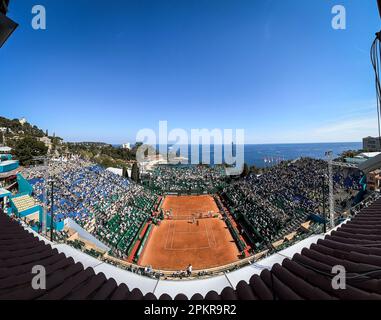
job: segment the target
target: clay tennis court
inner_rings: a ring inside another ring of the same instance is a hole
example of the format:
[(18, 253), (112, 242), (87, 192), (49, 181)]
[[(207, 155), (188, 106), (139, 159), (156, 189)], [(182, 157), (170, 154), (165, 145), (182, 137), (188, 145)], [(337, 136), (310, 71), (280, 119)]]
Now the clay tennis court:
[(191, 263), (194, 270), (205, 269), (225, 265), (239, 260), (239, 251), (225, 223), (218, 214), (218, 218), (205, 218), (195, 220), (199, 223), (192, 223), (192, 219), (188, 218), (194, 214), (205, 213), (213, 211), (215, 216), (218, 212), (218, 208), (212, 196), (206, 195), (199, 196), (168, 196), (164, 199), (163, 206), (164, 211), (172, 209), (173, 220), (169, 219), (163, 220), (160, 226), (155, 226), (141, 258), (139, 263), (144, 266), (151, 265), (154, 269), (169, 270), (184, 270)]
[(181, 196), (174, 196), (170, 195), (165, 197), (162, 206), (162, 208), (165, 212), (170, 210), (175, 218), (182, 217), (185, 219), (187, 218), (183, 216), (190, 216), (194, 215), (197, 216), (197, 214), (202, 213), (206, 214), (210, 211), (218, 214), (219, 210), (212, 196), (208, 195)]

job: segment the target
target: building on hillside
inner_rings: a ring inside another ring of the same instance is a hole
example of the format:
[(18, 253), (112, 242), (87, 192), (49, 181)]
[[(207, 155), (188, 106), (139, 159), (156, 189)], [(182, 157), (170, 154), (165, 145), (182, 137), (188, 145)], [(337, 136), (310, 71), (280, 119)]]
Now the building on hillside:
[(46, 137), (43, 137), (38, 139), (39, 141), (44, 143), (47, 148), (48, 146), (48, 151), (50, 151), (52, 147), (52, 142), (50, 138)]
[(363, 138), (363, 150), (368, 152), (372, 152), (381, 151), (381, 146), (380, 139), (377, 137), (372, 137), (368, 136), (370, 137)]
[(23, 125), (26, 123), (27, 123), (27, 122), (26, 118), (22, 117), (24, 118), (20, 118), (19, 121), (20, 124)]
[(129, 143), (124, 143), (126, 144), (122, 144), (122, 148), (125, 149), (129, 149), (130, 151), (131, 147), (131, 144)]

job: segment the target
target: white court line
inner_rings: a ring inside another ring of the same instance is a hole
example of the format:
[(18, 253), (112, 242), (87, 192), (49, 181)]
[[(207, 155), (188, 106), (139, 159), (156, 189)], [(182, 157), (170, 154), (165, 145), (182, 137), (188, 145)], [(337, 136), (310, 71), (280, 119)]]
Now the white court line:
[(175, 236), (175, 228), (176, 224), (173, 224), (172, 240), (171, 243), (171, 249), (173, 249), (173, 243)]
[(166, 241), (164, 248), (165, 249), (167, 249), (168, 240), (170, 231), (171, 229), (172, 221), (169, 221), (169, 225), (167, 234)]
[(211, 249), (211, 247), (210, 246), (207, 246), (203, 247), (198, 247), (184, 248), (180, 248), (176, 249), (176, 248), (171, 249), (167, 249), (165, 250), (172, 251), (179, 251), (194, 250), (207, 249)]
[[(213, 229), (213, 226), (212, 228), (211, 226), (210, 231), (213, 237), (214, 247), (215, 249), (217, 247), (217, 243)], [(209, 228), (208, 229), (209, 231)]]
[(207, 236), (209, 247), (210, 249), (211, 247), (209, 237), (209, 235), (208, 230), (206, 226), (206, 221), (204, 225)]
[[(208, 246), (199, 247), (183, 248), (173, 248), (173, 243), (175, 236), (176, 233), (184, 233), (197, 234), (201, 234), (204, 232), (200, 231), (193, 232), (189, 231), (188, 232), (184, 231), (178, 231), (176, 232), (175, 224), (176, 223), (172, 224), (172, 220), (167, 233), (167, 235), (166, 244), (164, 248), (165, 250), (172, 251), (181, 251), (192, 250), (205, 249), (209, 249), (213, 248), (210, 241), (208, 229), (206, 225), (206, 220), (204, 226), (208, 241)], [(170, 248), (168, 248), (167, 244), (170, 232), (170, 229), (173, 229), (172, 235), (171, 244)], [(190, 224), (187, 225), (188, 231), (191, 227)], [(214, 242), (216, 245), (214, 233), (212, 232), (214, 238)]]
[(214, 246), (217, 247), (217, 243), (213, 229), (212, 227), (211, 229), (211, 233), (213, 237), (214, 242)]

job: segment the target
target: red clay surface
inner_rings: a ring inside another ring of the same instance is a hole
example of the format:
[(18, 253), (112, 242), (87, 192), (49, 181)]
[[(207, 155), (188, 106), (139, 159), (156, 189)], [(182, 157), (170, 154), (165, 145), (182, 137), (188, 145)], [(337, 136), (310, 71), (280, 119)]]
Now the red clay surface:
[(188, 217), (194, 216), (196, 217), (200, 214), (207, 215), (209, 211), (217, 214), (219, 210), (216, 203), (212, 196), (208, 195), (200, 195), (196, 196), (166, 196), (163, 202), (162, 206), (163, 212), (171, 211), (174, 218), (184, 218), (184, 221)]
[[(154, 269), (169, 270), (185, 270), (188, 264), (192, 264), (194, 270), (205, 269), (225, 265), (239, 260), (239, 252), (231, 235), (224, 221), (220, 217), (214, 218), (197, 219), (198, 223), (192, 223), (190, 219), (180, 220), (163, 220), (160, 226), (155, 226), (140, 261), (142, 266), (151, 265)], [(211, 211), (218, 214), (218, 208), (213, 198), (207, 194), (200, 196), (168, 196), (164, 199), (163, 210), (167, 210), (172, 209), (173, 216), (179, 218), (183, 216), (190, 216)]]

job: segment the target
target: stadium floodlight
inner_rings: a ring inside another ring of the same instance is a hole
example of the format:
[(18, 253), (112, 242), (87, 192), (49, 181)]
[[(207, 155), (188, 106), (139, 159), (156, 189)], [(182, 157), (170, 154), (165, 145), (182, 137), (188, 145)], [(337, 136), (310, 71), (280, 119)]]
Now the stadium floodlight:
[[(380, 116), (381, 106), (381, 86), (379, 73), (379, 69), (381, 58), (380, 53), (378, 49), (381, 44), (381, 32), (376, 32), (376, 38), (373, 43), (371, 49), (371, 58), (373, 67), (375, 74), (376, 91), (377, 99), (378, 122), (378, 126), (379, 138), (381, 141), (381, 120)], [(365, 174), (375, 170), (381, 168), (381, 154), (367, 160), (359, 165), (359, 169)], [(381, 18), (381, 0), (377, 0), (378, 8), (380, 16)]]

